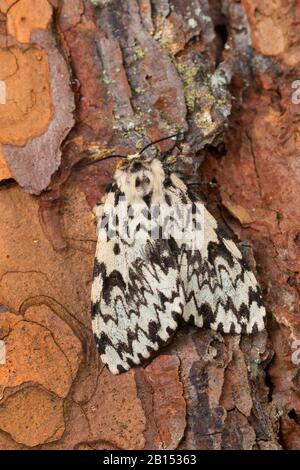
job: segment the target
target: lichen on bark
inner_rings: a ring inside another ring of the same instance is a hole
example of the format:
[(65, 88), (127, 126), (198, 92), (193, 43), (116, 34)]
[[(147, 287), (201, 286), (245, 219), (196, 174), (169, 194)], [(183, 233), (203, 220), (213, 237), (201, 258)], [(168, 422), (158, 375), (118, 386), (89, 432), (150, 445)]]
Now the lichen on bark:
[[(0, 338), (7, 348), (7, 363), (0, 366), (0, 449), (300, 449), (299, 366), (292, 361), (293, 344), (299, 335), (299, 200), (299, 105), (291, 103), (292, 83), (300, 77), (298, 34), (300, 7), (296, 1), (261, 2), (257, 0), (44, 0), (39, 5), (33, 0), (0, 0), (0, 79), (6, 83), (5, 103), (0, 103), (0, 216)], [(261, 283), (269, 316), (267, 331), (253, 337), (226, 336), (186, 327), (150, 364), (114, 378), (101, 364), (91, 334), (89, 301), (96, 236), (91, 207), (101, 198), (115, 168), (114, 159), (85, 166), (86, 158), (133, 153), (149, 142), (182, 131), (183, 138), (161, 142), (156, 149), (166, 153), (187, 181), (196, 183), (211, 212), (229, 229), (236, 240), (242, 242)]]

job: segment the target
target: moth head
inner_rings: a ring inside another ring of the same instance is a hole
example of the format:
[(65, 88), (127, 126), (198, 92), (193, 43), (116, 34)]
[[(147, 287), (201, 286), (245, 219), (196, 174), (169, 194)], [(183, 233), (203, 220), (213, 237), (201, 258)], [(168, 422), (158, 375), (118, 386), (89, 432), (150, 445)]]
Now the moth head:
[(154, 158), (148, 158), (142, 157), (138, 154), (128, 156), (127, 160), (116, 170), (115, 177), (116, 182), (121, 191), (125, 193), (127, 199), (129, 204), (141, 201), (147, 196), (151, 196), (151, 201), (160, 202), (163, 197), (163, 183), (165, 175), (161, 162)]
[(150, 198), (150, 202), (155, 203), (161, 203), (164, 198), (164, 187), (165, 173), (161, 161), (155, 158), (142, 155), (149, 147), (168, 139), (179, 136), (179, 131), (177, 133), (157, 140), (146, 145), (139, 153), (128, 156), (125, 161), (120, 164), (115, 173), (114, 179), (118, 187), (125, 195), (129, 204), (137, 202), (143, 202), (148, 203), (145, 198)]

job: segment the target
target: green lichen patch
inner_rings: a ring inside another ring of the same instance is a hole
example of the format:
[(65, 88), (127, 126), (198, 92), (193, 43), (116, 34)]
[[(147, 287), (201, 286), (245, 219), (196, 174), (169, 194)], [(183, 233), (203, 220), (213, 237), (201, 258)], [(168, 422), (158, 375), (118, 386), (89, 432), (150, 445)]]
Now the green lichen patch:
[(191, 67), (185, 64), (175, 62), (176, 69), (183, 83), (184, 92), (187, 106), (190, 111), (193, 111), (195, 107), (195, 103), (200, 96), (200, 94), (196, 80), (196, 77), (199, 69), (195, 66)]
[(145, 52), (142, 48), (140, 44), (136, 41), (134, 47), (134, 52), (133, 57), (135, 61), (142, 60), (145, 56)]

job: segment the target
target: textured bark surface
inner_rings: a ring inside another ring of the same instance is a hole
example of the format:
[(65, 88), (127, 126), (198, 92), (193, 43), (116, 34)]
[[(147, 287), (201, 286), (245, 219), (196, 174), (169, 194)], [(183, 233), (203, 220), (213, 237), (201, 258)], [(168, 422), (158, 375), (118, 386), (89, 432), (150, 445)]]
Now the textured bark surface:
[[(0, 366), (0, 449), (300, 449), (300, 369), (292, 360), (294, 341), (300, 338), (299, 296), (300, 248), (299, 204), (300, 104), (292, 104), (293, 82), (300, 78), (299, 2), (295, 0), (91, 0), (0, 0), (0, 338), (6, 349), (6, 363)], [(108, 155), (133, 153), (148, 142), (184, 130), (184, 139), (164, 141), (156, 147), (169, 155), (188, 182), (199, 183), (198, 189), (213, 214), (229, 229), (236, 241), (241, 241), (262, 285), (269, 318), (267, 331), (253, 337), (224, 336), (187, 327), (149, 364), (115, 378), (101, 364), (92, 339), (89, 304), (96, 236), (91, 207), (100, 199), (115, 167), (114, 159), (84, 166), (86, 159)]]

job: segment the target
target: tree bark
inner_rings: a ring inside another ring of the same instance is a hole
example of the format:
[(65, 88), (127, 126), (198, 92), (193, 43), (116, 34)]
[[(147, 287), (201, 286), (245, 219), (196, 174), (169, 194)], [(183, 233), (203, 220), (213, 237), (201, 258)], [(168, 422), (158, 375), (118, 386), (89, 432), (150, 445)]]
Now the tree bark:
[[(299, 295), (300, 249), (299, 206), (300, 106), (297, 102), (297, 81), (300, 77), (300, 50), (298, 32), (300, 5), (296, 0), (276, 1), (240, 0), (0, 0), (0, 313), (0, 349), (6, 356), (0, 369), (0, 449), (300, 449), (300, 425), (299, 364), (296, 347), (299, 336)], [(189, 327), (182, 328), (173, 341), (147, 365), (114, 377), (102, 366), (91, 335), (90, 292), (96, 237), (92, 208), (102, 197), (114, 171), (116, 161), (99, 159), (111, 154), (126, 155), (137, 151), (150, 141), (182, 132), (183, 138), (165, 140), (156, 146), (160, 152), (166, 152), (187, 181), (195, 183), (210, 210), (246, 252), (261, 284), (269, 317), (266, 331), (250, 338), (221, 334)], [(86, 165), (86, 161), (98, 158), (94, 165)]]

